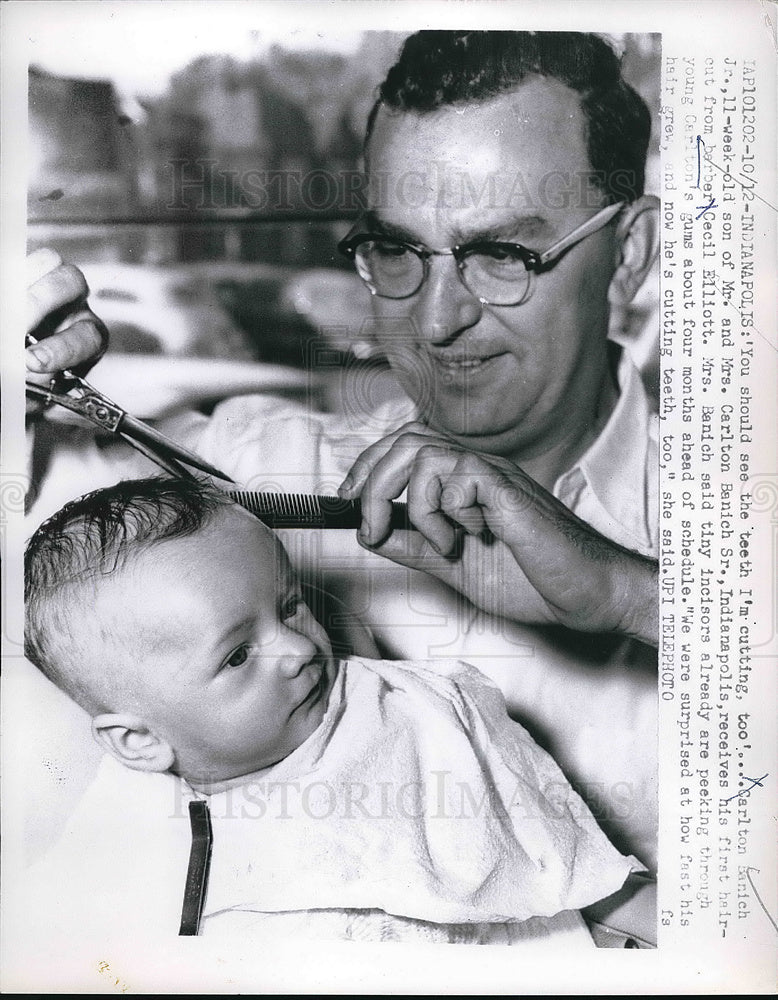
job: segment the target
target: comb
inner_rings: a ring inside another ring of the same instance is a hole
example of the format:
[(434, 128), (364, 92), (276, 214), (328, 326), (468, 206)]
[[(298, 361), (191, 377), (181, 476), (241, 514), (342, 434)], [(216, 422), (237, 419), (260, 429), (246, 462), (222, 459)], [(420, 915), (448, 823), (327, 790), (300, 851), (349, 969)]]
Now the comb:
[[(305, 494), (283, 494), (246, 491), (228, 491), (228, 495), (270, 528), (308, 528), (357, 529), (362, 521), (361, 504), (359, 500), (345, 500), (335, 496), (324, 496)], [(393, 501), (390, 524), (392, 528), (409, 530), (414, 527), (408, 519), (407, 504)]]

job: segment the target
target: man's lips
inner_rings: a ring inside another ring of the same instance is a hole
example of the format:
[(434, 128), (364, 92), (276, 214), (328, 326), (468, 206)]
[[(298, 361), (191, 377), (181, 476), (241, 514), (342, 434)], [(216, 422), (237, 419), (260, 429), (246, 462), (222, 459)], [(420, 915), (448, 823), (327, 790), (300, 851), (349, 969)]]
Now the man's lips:
[(447, 354), (430, 352), (429, 356), (433, 362), (447, 372), (456, 372), (475, 371), (503, 356), (505, 351), (488, 353), (460, 352)]

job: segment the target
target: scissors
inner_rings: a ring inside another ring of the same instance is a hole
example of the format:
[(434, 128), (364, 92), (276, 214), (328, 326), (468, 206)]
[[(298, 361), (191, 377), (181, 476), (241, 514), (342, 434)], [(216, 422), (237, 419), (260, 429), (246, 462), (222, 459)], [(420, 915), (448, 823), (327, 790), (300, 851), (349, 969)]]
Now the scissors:
[[(66, 369), (53, 377), (48, 387), (40, 386), (26, 379), (26, 393), (49, 404), (57, 404), (85, 418), (97, 427), (121, 438), (171, 475), (194, 478), (187, 465), (227, 482), (235, 482), (230, 477), (189, 450), (179, 445), (142, 421), (134, 417), (81, 377)], [(34, 336), (26, 334), (27, 347), (38, 342)]]
[[(103, 393), (70, 370), (65, 370), (53, 376), (47, 388), (26, 379), (26, 393), (49, 404), (57, 404), (85, 418), (97, 427), (121, 438), (171, 475), (188, 478), (195, 478), (185, 464), (234, 485), (233, 479), (195, 454), (131, 415)], [(314, 495), (260, 493), (248, 491), (230, 490), (227, 495), (271, 528), (358, 528), (362, 520), (361, 504), (358, 499), (347, 501), (340, 498)], [(405, 503), (392, 502), (391, 527), (413, 529)], [(25, 340), (28, 346), (37, 343), (36, 337), (28, 334)]]

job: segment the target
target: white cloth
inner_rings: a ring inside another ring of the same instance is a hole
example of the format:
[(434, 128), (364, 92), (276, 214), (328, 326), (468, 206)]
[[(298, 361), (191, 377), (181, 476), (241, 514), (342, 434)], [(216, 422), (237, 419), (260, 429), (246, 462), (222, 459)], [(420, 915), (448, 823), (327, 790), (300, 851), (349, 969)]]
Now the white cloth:
[(341, 665), (321, 727), (289, 757), (239, 786), (209, 798), (216, 846), (204, 916), (210, 917), (228, 909), (276, 911), (339, 907), (370, 909), (440, 923), (519, 921), (584, 907), (620, 889), (630, 871), (642, 866), (615, 851), (555, 764), (507, 714), (502, 694), (471, 666), (451, 660), (433, 664), (353, 659)]
[[(208, 797), (213, 827), (213, 851), (202, 933), (246, 939), (289, 931), (357, 940), (429, 940), (518, 943), (559, 934), (589, 945), (581, 918), (570, 912), (615, 892), (639, 863), (616, 852), (551, 759), (507, 715), (501, 694), (471, 666), (453, 661), (430, 664), (353, 660), (341, 664), (322, 725), (290, 756), (241, 785)], [(109, 931), (157, 940), (177, 933), (189, 850), (188, 801), (201, 796), (173, 775), (130, 771), (107, 756), (57, 846), (28, 874), (28, 903), (39, 933), (89, 934)], [(502, 929), (493, 925), (516, 922), (524, 926)]]
[(579, 911), (562, 911), (552, 917), (536, 917), (520, 922), (441, 924), (388, 914), (383, 911), (346, 908), (264, 913), (247, 910), (230, 910), (222, 912), (217, 919), (205, 920), (203, 930), (209, 944), (240, 949), (245, 946), (281, 940), (299, 940), (448, 944), (503, 945), (531, 952), (533, 959), (544, 957), (555, 959), (571, 950), (589, 950), (595, 947), (591, 933)]

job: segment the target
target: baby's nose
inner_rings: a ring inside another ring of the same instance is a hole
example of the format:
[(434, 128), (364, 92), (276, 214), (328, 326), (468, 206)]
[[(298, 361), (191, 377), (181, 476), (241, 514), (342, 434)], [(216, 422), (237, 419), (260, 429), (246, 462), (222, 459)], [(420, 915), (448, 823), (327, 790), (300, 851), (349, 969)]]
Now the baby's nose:
[(317, 647), (309, 637), (290, 629), (282, 629), (277, 648), (274, 652), (277, 656), (276, 669), (285, 676), (291, 678), (296, 677), (315, 655), (317, 651)]

